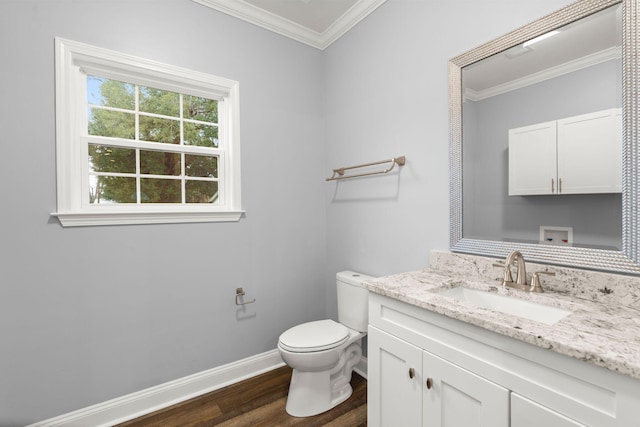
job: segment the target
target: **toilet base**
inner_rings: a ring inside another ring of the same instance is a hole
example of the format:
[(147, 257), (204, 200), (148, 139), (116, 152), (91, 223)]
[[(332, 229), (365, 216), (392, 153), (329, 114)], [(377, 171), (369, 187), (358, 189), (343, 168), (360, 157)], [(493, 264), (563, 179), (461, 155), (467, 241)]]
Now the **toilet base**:
[(296, 417), (309, 417), (329, 410), (348, 399), (352, 394), (353, 390), (350, 383), (353, 369), (360, 359), (362, 354), (359, 341), (349, 346), (342, 355), (341, 362), (337, 366), (330, 370), (310, 372), (298, 370), (294, 368), (289, 389), (286, 405), (286, 412), (290, 415)]
[(296, 417), (307, 417), (319, 414), (329, 410), (348, 399), (352, 393), (352, 388), (349, 382), (336, 391), (328, 392), (331, 388), (330, 381), (330, 371), (316, 372), (302, 372), (295, 370), (293, 372), (286, 404), (286, 412), (290, 415)]

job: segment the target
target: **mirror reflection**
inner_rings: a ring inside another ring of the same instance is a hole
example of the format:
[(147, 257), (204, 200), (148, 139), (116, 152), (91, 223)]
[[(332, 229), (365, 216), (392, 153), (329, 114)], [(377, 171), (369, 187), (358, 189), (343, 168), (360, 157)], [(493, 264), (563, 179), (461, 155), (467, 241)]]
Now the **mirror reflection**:
[(535, 243), (622, 250), (622, 222), (622, 5), (618, 4), (462, 68), (462, 195), (463, 237), (467, 239)]

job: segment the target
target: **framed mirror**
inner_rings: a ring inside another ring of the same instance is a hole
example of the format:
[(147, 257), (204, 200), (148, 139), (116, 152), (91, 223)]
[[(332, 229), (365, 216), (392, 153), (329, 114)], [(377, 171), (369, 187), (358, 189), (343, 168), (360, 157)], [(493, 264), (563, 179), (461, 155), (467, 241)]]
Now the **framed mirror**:
[[(640, 195), (638, 140), (639, 96), (638, 21), (640, 17), (639, 0), (582, 0), (451, 59), (449, 63), (450, 139), (450, 251), (504, 258), (512, 250), (520, 250), (528, 261), (640, 275), (638, 199)], [(583, 123), (606, 114), (609, 125), (594, 119), (594, 126), (583, 128), (582, 133), (600, 141), (606, 138), (612, 144), (592, 154), (580, 137), (572, 137), (580, 143), (571, 152), (571, 123)], [(554, 170), (544, 177), (544, 187), (522, 190), (523, 179), (546, 169), (546, 162)], [(565, 164), (569, 164), (584, 178), (580, 181), (567, 174)], [(523, 150), (518, 138), (525, 134), (534, 149)], [(601, 169), (613, 180), (605, 185), (597, 176)], [(542, 142), (545, 131), (553, 148), (544, 152)], [(536, 134), (538, 128), (547, 130)]]

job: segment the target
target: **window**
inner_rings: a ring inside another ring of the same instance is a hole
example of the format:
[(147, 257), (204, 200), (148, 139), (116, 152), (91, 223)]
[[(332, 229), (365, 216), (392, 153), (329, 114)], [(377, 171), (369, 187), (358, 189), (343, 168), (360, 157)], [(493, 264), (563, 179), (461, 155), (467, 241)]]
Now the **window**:
[(242, 213), (240, 206), (240, 168), (238, 130), (238, 82), (154, 62), (68, 40), (56, 39), (57, 186), (58, 218), (63, 226), (192, 222), (237, 221)]

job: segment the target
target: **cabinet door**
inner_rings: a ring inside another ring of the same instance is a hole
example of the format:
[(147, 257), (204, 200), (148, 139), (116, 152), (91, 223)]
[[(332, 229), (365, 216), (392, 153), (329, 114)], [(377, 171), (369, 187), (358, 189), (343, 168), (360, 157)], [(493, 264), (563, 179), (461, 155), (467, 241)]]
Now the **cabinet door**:
[(539, 404), (525, 398), (515, 393), (511, 393), (511, 427), (537, 427), (541, 426), (548, 427), (584, 427), (584, 425), (568, 418)]
[(509, 196), (520, 195), (555, 194), (557, 176), (556, 153), (556, 120), (543, 123), (509, 130), (508, 156), (509, 160), (509, 186)]
[(424, 388), (423, 426), (444, 427), (476, 426), (509, 427), (509, 390), (476, 375), (471, 372), (425, 351), (423, 358), (423, 374), (428, 385)]
[(558, 120), (558, 166), (559, 194), (610, 193), (621, 192), (622, 166), (622, 122), (620, 109), (612, 109)]
[(369, 325), (368, 340), (368, 423), (369, 427), (384, 427), (401, 426), (405, 427), (420, 426), (422, 418), (422, 388), (421, 384), (422, 350)]

